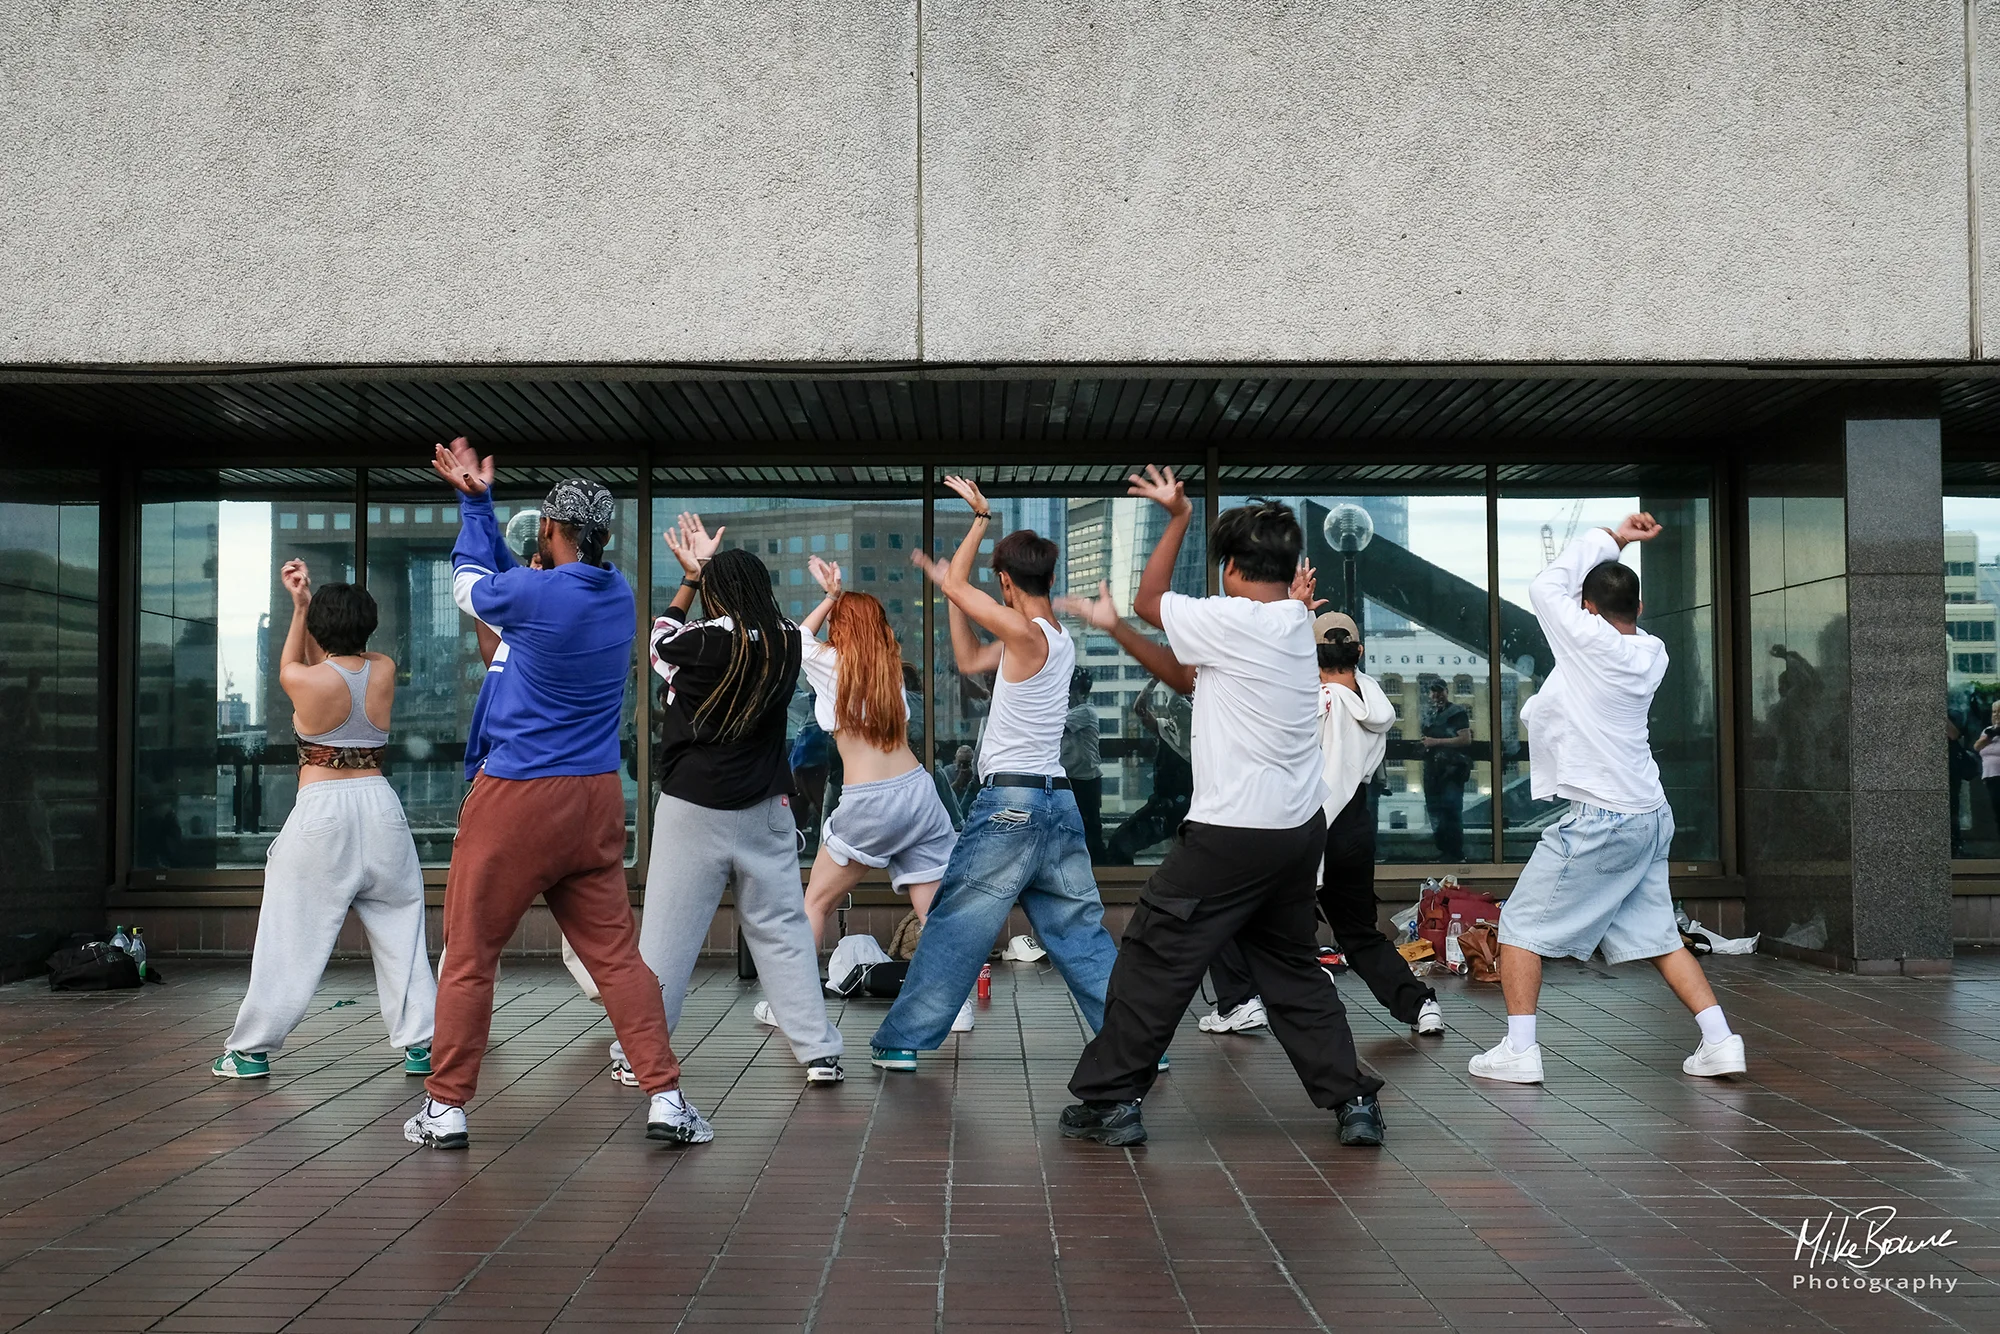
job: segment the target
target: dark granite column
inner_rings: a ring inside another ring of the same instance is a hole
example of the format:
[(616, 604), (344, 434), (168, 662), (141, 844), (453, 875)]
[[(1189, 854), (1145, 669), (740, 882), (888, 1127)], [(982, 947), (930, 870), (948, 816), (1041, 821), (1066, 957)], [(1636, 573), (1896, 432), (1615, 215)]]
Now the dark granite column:
[(1846, 519), (1851, 687), (1848, 758), (1852, 799), (1852, 952), (1857, 970), (1872, 972), (1948, 971), (1951, 953), (1950, 819), (1944, 746), (1945, 651), (1940, 626), (1943, 566), (1940, 428), (1937, 418), (1853, 418), (1845, 426)]
[(1941, 701), (1944, 693), (1940, 423), (1898, 404), (1894, 416), (1856, 411), (1817, 420), (1784, 441), (1760, 442), (1740, 474), (1743, 497), (1738, 529), (1745, 611), (1738, 668), (1740, 820), (1747, 921), (1777, 952), (1869, 973), (1948, 971), (1950, 963), (1950, 833)]

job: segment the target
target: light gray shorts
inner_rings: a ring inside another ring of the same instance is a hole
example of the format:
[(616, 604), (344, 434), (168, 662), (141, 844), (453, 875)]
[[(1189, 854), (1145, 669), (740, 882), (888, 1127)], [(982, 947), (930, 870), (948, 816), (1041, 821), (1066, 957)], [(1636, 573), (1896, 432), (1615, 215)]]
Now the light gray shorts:
[(824, 827), (824, 845), (839, 866), (855, 862), (874, 868), (888, 867), (895, 890), (942, 879), (958, 838), (930, 774), (920, 766), (894, 778), (841, 786), (839, 802)]
[(1503, 907), (1498, 928), (1498, 941), (1546, 956), (1586, 959), (1601, 947), (1605, 963), (1614, 964), (1670, 954), (1682, 946), (1669, 888), (1668, 858), (1675, 827), (1667, 806), (1645, 814), (1624, 814), (1573, 801), (1567, 815), (1546, 830)]

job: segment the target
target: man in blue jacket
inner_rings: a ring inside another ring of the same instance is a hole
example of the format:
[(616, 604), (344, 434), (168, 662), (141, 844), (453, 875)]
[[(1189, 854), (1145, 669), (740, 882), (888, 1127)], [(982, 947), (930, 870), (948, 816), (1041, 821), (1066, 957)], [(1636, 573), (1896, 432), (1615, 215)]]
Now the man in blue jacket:
[(602, 558), (616, 506), (606, 488), (584, 477), (559, 481), (542, 504), (539, 571), (519, 566), (502, 537), (489, 495), (495, 467), (460, 438), (436, 449), (432, 467), (460, 493), (461, 530), (453, 551), (455, 599), (462, 610), (497, 631), (508, 647), (483, 684), (467, 743), (467, 776), (473, 786), (462, 806), (446, 889), (445, 940), (433, 1064), (424, 1105), (405, 1125), (406, 1139), (440, 1148), (463, 1148), (469, 1142), (464, 1107), (474, 1093), (490, 1030), (498, 955), (538, 893), (592, 977), (640, 1084), (651, 1096), (647, 1137), (679, 1143), (707, 1143), (713, 1130), (681, 1093), (658, 984), (640, 957), (624, 874), (624, 799), (618, 775), (620, 722), (633, 663), (636, 605), (630, 584)]

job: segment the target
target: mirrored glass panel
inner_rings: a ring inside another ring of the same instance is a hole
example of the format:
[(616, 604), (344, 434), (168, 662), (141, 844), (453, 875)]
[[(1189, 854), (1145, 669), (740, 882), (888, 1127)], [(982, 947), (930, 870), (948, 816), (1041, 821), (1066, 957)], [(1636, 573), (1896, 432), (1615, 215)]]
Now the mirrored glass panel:
[(1996, 644), (1996, 606), (2000, 606), (2000, 495), (1946, 494), (1944, 498), (1944, 602), (1946, 669), (1946, 726), (1954, 858), (2000, 859), (2000, 644)]
[[(1489, 630), (1486, 516), (1483, 478), (1478, 484), (1386, 492), (1363, 488), (1348, 494), (1301, 494), (1280, 489), (1284, 479), (1274, 479), (1263, 495), (1286, 502), (1299, 514), (1327, 610), (1345, 610), (1362, 628), (1365, 671), (1376, 678), (1398, 712), (1382, 765), (1364, 791), (1376, 812), (1378, 861), (1394, 863), (1474, 864), (1492, 861), (1492, 809)], [(1223, 507), (1244, 503), (1247, 494), (1225, 495)]]
[[(458, 608), (454, 599), (451, 552), (459, 530), (458, 496), (425, 468), (370, 469), (366, 516), (369, 582), (381, 619), (374, 646), (396, 660), (398, 687), (386, 773), (403, 802), (423, 863), (447, 866), (466, 783), (463, 772), (466, 736), (496, 639)], [(637, 587), (637, 473), (634, 469), (503, 467), (494, 479), (495, 514), (524, 564), (533, 551), (539, 504), (555, 481), (570, 475), (590, 475), (606, 485), (621, 502), (605, 557)], [(626, 796), (627, 858), (635, 856), (638, 751), (634, 721), (637, 673), (627, 691), (621, 742), (622, 778)]]
[[(1099, 865), (1155, 865), (1187, 810), (1192, 794), (1190, 704), (1124, 654), (1110, 636), (1069, 619), (1063, 626), (1076, 640), (1077, 673), (1064, 749), (1066, 771), (1075, 788), (1094, 862)], [(991, 565), (993, 542), (1022, 527), (1054, 539), (1060, 549), (1051, 593), (1095, 594), (1104, 582), (1128, 620), (1157, 639), (1163, 637), (1131, 616), (1132, 596), (1166, 519), (1158, 505), (1125, 496), (1123, 482), (1110, 482), (1095, 494), (1027, 494), (1034, 481), (986, 470), (970, 470), (985, 489), (995, 514), (976, 566), (978, 585), (999, 596)], [(940, 598), (935, 623), (938, 734), (933, 761), (964, 811), (977, 789), (976, 758), (987, 716), (993, 678), (960, 672), (951, 645), (948, 614)], [(1198, 515), (1176, 563), (1173, 588), (1196, 597), (1206, 594), (1205, 533)], [(950, 557), (969, 529), (969, 507), (940, 486), (933, 543), (940, 557)], [(1203, 482), (1198, 466), (1177, 469), (1200, 506)], [(1126, 470), (1106, 469), (1107, 475), (1122, 478)]]
[[(661, 536), (683, 510), (698, 513), (711, 532), (721, 529), (723, 547), (753, 552), (767, 568), (781, 613), (796, 621), (817, 606), (824, 594), (806, 570), (813, 554), (840, 565), (847, 589), (878, 598), (902, 646), (911, 743), (917, 756), (924, 755), (922, 677), (923, 581), (909, 561), (910, 552), (921, 549), (923, 530), (922, 502), (914, 494), (899, 498), (893, 491), (827, 484), (826, 491), (849, 491), (844, 499), (776, 494), (738, 495), (707, 494), (687, 487), (684, 476), (658, 477), (656, 486), (679, 487), (674, 493), (656, 492), (649, 540), (653, 546), (653, 575), (648, 622), (672, 601), (683, 572)], [(793, 696), (788, 733), (789, 758), (798, 795), (792, 809), (800, 830), (802, 862), (809, 864), (817, 852), (825, 817), (838, 805), (843, 775), (838, 749), (814, 720), (814, 700), (802, 676)], [(649, 672), (646, 685), (657, 738), (663, 681)], [(649, 787), (648, 800), (657, 799), (657, 778)], [(693, 614), (703, 614), (698, 600)]]
[(278, 568), (293, 557), (306, 560), (315, 584), (355, 579), (355, 474), (341, 469), (148, 470), (139, 475), (140, 535), (134, 753), (133, 858), (139, 884), (150, 870), (259, 867), (296, 794), (296, 757), (289, 702), (279, 687), (277, 667), (293, 604), (277, 578)]
[(1501, 622), (1501, 722), (1504, 848), (1508, 861), (1525, 861), (1544, 829), (1568, 808), (1562, 799), (1536, 801), (1530, 793), (1534, 740), (1519, 727), (1520, 707), (1539, 689), (1555, 662), (1531, 610), (1529, 584), (1569, 542), (1592, 527), (1614, 527), (1633, 511), (1650, 511), (1663, 526), (1663, 534), (1648, 543), (1627, 545), (1620, 558), (1641, 574), (1642, 628), (1665, 642), (1671, 666), (1650, 714), (1650, 740), (1675, 819), (1674, 858), (1711, 861), (1719, 856), (1718, 741), (1710, 494), (1712, 479), (1707, 468), (1622, 468), (1615, 481), (1598, 480), (1588, 469), (1566, 466), (1508, 465), (1502, 467), (1497, 538)]

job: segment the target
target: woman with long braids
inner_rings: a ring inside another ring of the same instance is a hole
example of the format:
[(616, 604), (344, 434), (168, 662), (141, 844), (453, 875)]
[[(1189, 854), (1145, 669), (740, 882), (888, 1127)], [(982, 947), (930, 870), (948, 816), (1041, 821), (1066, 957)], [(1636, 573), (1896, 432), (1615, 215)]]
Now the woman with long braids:
[[(804, 671), (815, 694), (815, 721), (835, 739), (845, 771), (840, 806), (828, 817), (806, 895), (806, 908), (816, 940), (822, 940), (829, 912), (868, 869), (888, 868), (893, 889), (907, 893), (919, 919), (926, 917), (957, 840), (934, 782), (912, 751), (907, 738), (908, 704), (904, 693), (900, 645), (879, 601), (869, 594), (844, 592), (840, 567), (812, 555), (807, 568), (826, 593), (823, 600), (802, 622)], [(829, 635), (824, 644), (815, 637), (823, 623)]]
[[(766, 566), (748, 550), (719, 550), (723, 527), (709, 534), (697, 515), (686, 513), (663, 536), (685, 573), (671, 605), (655, 623), (651, 639), (651, 662), (664, 681), (665, 712), (658, 761), (660, 783), (640, 937), (640, 953), (659, 979), (670, 1030), (677, 1022), (689, 980), (725, 888), (733, 883), (738, 922), (763, 984), (771, 1019), (785, 1034), (812, 1084), (841, 1082), (842, 1037), (828, 1019), (801, 882), (787, 745), (788, 708), (800, 672), (803, 634), (780, 615)], [(629, 1080), (621, 1049), (613, 1047), (614, 1075)], [(697, 591), (703, 603), (704, 619), (687, 619)]]

